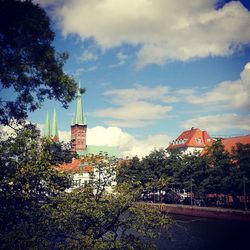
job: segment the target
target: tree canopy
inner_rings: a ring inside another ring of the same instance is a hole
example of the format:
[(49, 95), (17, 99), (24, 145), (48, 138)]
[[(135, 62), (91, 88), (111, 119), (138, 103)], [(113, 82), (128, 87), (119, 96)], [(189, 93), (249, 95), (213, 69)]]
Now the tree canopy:
[(69, 76), (63, 71), (63, 67), (68, 57), (68, 52), (57, 53), (53, 47), (54, 33), (51, 29), (49, 18), (44, 10), (37, 5), (28, 0), (21, 1), (19, 0), (0, 0), (0, 91), (8, 90), (12, 93), (11, 97), (0, 95), (0, 123), (7, 125), (13, 119), (19, 120), (26, 119), (28, 112), (34, 111), (40, 107), (45, 98), (58, 100), (65, 107), (67, 107), (68, 102), (72, 101), (75, 96), (77, 85), (73, 78)]
[(118, 172), (118, 182), (130, 183), (130, 185), (139, 186), (145, 189), (151, 186), (151, 191), (158, 190), (167, 190), (173, 188), (181, 190), (184, 189), (189, 192), (192, 190), (196, 198), (205, 198), (208, 194), (219, 195), (232, 196), (234, 200), (234, 206), (237, 207), (237, 196), (244, 196), (244, 190), (249, 196), (250, 184), (250, 149), (249, 144), (237, 144), (230, 154), (225, 150), (221, 140), (214, 142), (212, 146), (208, 149), (206, 153), (202, 155), (198, 153), (183, 155), (177, 152), (168, 152), (163, 150), (155, 151), (142, 159), (134, 158), (122, 166)]
[(72, 184), (72, 177), (64, 172), (57, 171), (55, 166), (63, 162), (65, 158), (71, 159), (72, 155), (69, 150), (57, 145), (56, 149), (53, 141), (45, 138), (40, 138), (39, 133), (32, 124), (19, 130), (5, 141), (0, 141), (0, 234), (0, 249), (123, 249), (144, 249), (149, 246), (155, 247), (153, 239), (159, 235), (161, 228), (166, 228), (170, 221), (168, 216), (160, 213), (158, 209), (135, 203), (140, 193), (139, 190), (125, 184), (115, 185), (112, 192), (107, 191), (115, 180), (116, 168), (114, 160), (106, 157), (101, 161), (88, 162), (95, 165), (95, 178), (88, 184), (71, 192), (65, 192)]

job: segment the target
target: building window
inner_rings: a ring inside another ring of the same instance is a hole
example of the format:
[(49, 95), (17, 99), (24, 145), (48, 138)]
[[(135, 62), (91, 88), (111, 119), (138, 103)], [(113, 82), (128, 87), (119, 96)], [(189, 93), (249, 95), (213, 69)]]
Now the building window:
[(197, 144), (201, 144), (201, 138), (195, 138), (195, 140)]

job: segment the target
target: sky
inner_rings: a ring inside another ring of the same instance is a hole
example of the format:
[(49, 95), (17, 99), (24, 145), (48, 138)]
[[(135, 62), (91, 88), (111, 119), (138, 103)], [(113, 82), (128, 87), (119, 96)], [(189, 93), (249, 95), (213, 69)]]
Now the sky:
[[(119, 147), (123, 154), (143, 156), (156, 148), (162, 147), (166, 148), (169, 142), (177, 138), (182, 131), (195, 127), (205, 130), (211, 135), (222, 135), (229, 136), (249, 134), (250, 128), (250, 101), (249, 97), (250, 87), (250, 1), (179, 0), (74, 0), (35, 0), (46, 10), (52, 21), (51, 26), (55, 33), (54, 47), (58, 52), (69, 51), (70, 57), (64, 67), (66, 73), (73, 76), (87, 90), (83, 96), (84, 112), (88, 124), (87, 145), (106, 145)], [(47, 110), (52, 117), (53, 107), (57, 110), (58, 124), (60, 140), (70, 141), (70, 126), (76, 105), (73, 101), (67, 110), (63, 109), (59, 103), (52, 101), (45, 101), (42, 108), (29, 115), (29, 120), (42, 127)]]

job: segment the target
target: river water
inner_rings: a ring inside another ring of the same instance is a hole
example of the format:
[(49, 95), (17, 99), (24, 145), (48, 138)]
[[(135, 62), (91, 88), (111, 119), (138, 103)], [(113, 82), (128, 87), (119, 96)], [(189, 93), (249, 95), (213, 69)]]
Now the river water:
[(218, 250), (232, 250), (250, 250), (250, 222), (233, 221), (225, 220), (219, 220), (202, 218), (185, 216), (175, 215), (170, 216), (175, 220), (174, 224), (170, 227), (168, 231), (162, 232), (161, 237), (157, 240), (157, 244), (160, 250), (166, 250)]

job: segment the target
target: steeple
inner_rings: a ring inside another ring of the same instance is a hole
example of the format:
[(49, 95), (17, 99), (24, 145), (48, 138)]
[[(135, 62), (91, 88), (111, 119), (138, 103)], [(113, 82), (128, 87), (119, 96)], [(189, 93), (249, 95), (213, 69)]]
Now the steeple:
[(44, 135), (45, 137), (49, 137), (50, 135), (50, 124), (48, 111), (47, 110), (46, 117), (44, 127)]
[(71, 129), (71, 150), (74, 151), (82, 150), (86, 150), (86, 142), (87, 128), (86, 121), (84, 118), (83, 113), (82, 100), (80, 90), (80, 82), (79, 85), (77, 92), (76, 99), (76, 111), (75, 116), (72, 122)]
[(60, 141), (59, 140), (58, 132), (57, 123), (56, 110), (54, 109), (53, 115), (52, 126), (51, 133), (52, 139), (56, 142)]
[(80, 83), (79, 81), (79, 86), (77, 91), (76, 100), (76, 111), (73, 123), (74, 125), (76, 124), (80, 125), (84, 125), (85, 124), (84, 120), (83, 111), (82, 103), (82, 99), (80, 91)]

